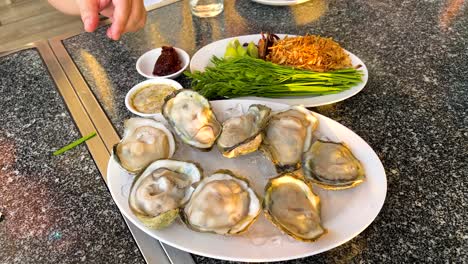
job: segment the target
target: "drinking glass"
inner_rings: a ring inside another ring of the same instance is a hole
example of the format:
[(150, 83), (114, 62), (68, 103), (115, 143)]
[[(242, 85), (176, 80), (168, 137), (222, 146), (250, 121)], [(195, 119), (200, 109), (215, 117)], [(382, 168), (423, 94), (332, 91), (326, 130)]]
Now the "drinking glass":
[(212, 17), (216, 16), (222, 12), (224, 7), (224, 0), (190, 0), (190, 3), (191, 11), (195, 16), (202, 17)]

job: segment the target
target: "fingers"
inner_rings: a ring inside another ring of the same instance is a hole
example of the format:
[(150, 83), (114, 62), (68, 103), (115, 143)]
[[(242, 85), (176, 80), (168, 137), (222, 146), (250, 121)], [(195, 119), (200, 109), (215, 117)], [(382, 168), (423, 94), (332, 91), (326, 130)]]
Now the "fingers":
[(130, 32), (134, 32), (144, 27), (146, 20), (146, 11), (144, 5), (143, 0), (113, 0), (113, 14), (109, 17), (112, 22), (111, 27), (107, 31), (107, 36), (112, 39), (117, 40), (120, 38), (123, 33)]
[(144, 26), (146, 22), (146, 10), (145, 10), (143, 1), (139, 0), (133, 0), (132, 3), (132, 9), (127, 22), (125, 30), (127, 32), (134, 32), (144, 27)]
[(112, 19), (112, 24), (110, 28), (108, 29), (107, 33), (109, 37), (115, 40), (117, 40), (120, 38), (121, 34), (125, 32), (125, 29), (131, 9), (131, 0), (115, 0), (113, 1), (114, 5), (114, 11)]
[(77, 0), (80, 10), (81, 17), (84, 25), (84, 27), (87, 32), (91, 32), (95, 30), (97, 28), (99, 21), (99, 1), (91, 0)]
[(107, 36), (114, 40), (118, 40), (124, 32), (134, 32), (144, 27), (146, 20), (146, 11), (144, 5), (143, 0), (77, 0), (80, 10), (81, 15), (86, 31), (91, 32), (95, 30), (99, 23), (99, 13), (110, 18), (112, 24), (107, 31)]

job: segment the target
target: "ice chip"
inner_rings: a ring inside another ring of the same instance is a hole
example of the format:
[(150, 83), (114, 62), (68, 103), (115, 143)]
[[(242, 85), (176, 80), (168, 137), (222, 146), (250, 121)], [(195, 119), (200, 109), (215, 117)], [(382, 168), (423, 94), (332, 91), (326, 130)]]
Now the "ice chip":
[(243, 115), (243, 110), (241, 104), (236, 104), (236, 105), (232, 107), (225, 110), (223, 114), (223, 119), (224, 121), (230, 118), (239, 116)]
[(281, 245), (282, 238), (279, 236), (275, 236), (270, 238), (270, 243), (277, 246)]
[(251, 241), (253, 245), (258, 246), (264, 245), (266, 242), (268, 240), (263, 237), (250, 237), (250, 243)]
[(130, 190), (132, 185), (132, 182), (131, 181), (121, 186), (121, 195), (127, 198), (129, 197)]

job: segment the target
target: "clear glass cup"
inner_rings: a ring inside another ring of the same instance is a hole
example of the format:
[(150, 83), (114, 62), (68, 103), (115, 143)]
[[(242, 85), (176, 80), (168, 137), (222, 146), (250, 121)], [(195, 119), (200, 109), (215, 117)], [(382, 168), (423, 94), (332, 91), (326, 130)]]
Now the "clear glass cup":
[(224, 0), (190, 0), (190, 5), (191, 11), (195, 16), (202, 17), (212, 17), (216, 16), (222, 12), (224, 7)]

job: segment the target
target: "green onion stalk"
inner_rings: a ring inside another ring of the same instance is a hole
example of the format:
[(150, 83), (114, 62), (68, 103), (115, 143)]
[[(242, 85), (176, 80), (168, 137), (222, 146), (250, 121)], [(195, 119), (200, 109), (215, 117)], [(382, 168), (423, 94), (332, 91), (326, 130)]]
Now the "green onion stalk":
[(213, 66), (206, 68), (204, 72), (197, 71), (193, 73), (186, 73), (187, 76), (192, 79), (192, 88), (207, 98), (212, 99), (232, 98), (246, 96), (254, 96), (275, 98), (293, 96), (315, 96), (339, 93), (356, 85), (362, 81), (363, 72), (354, 68), (349, 68), (326, 72), (315, 72), (307, 70), (295, 69), (291, 67), (274, 64), (270, 62), (248, 56), (242, 56), (229, 59), (213, 57), (212, 60)]

